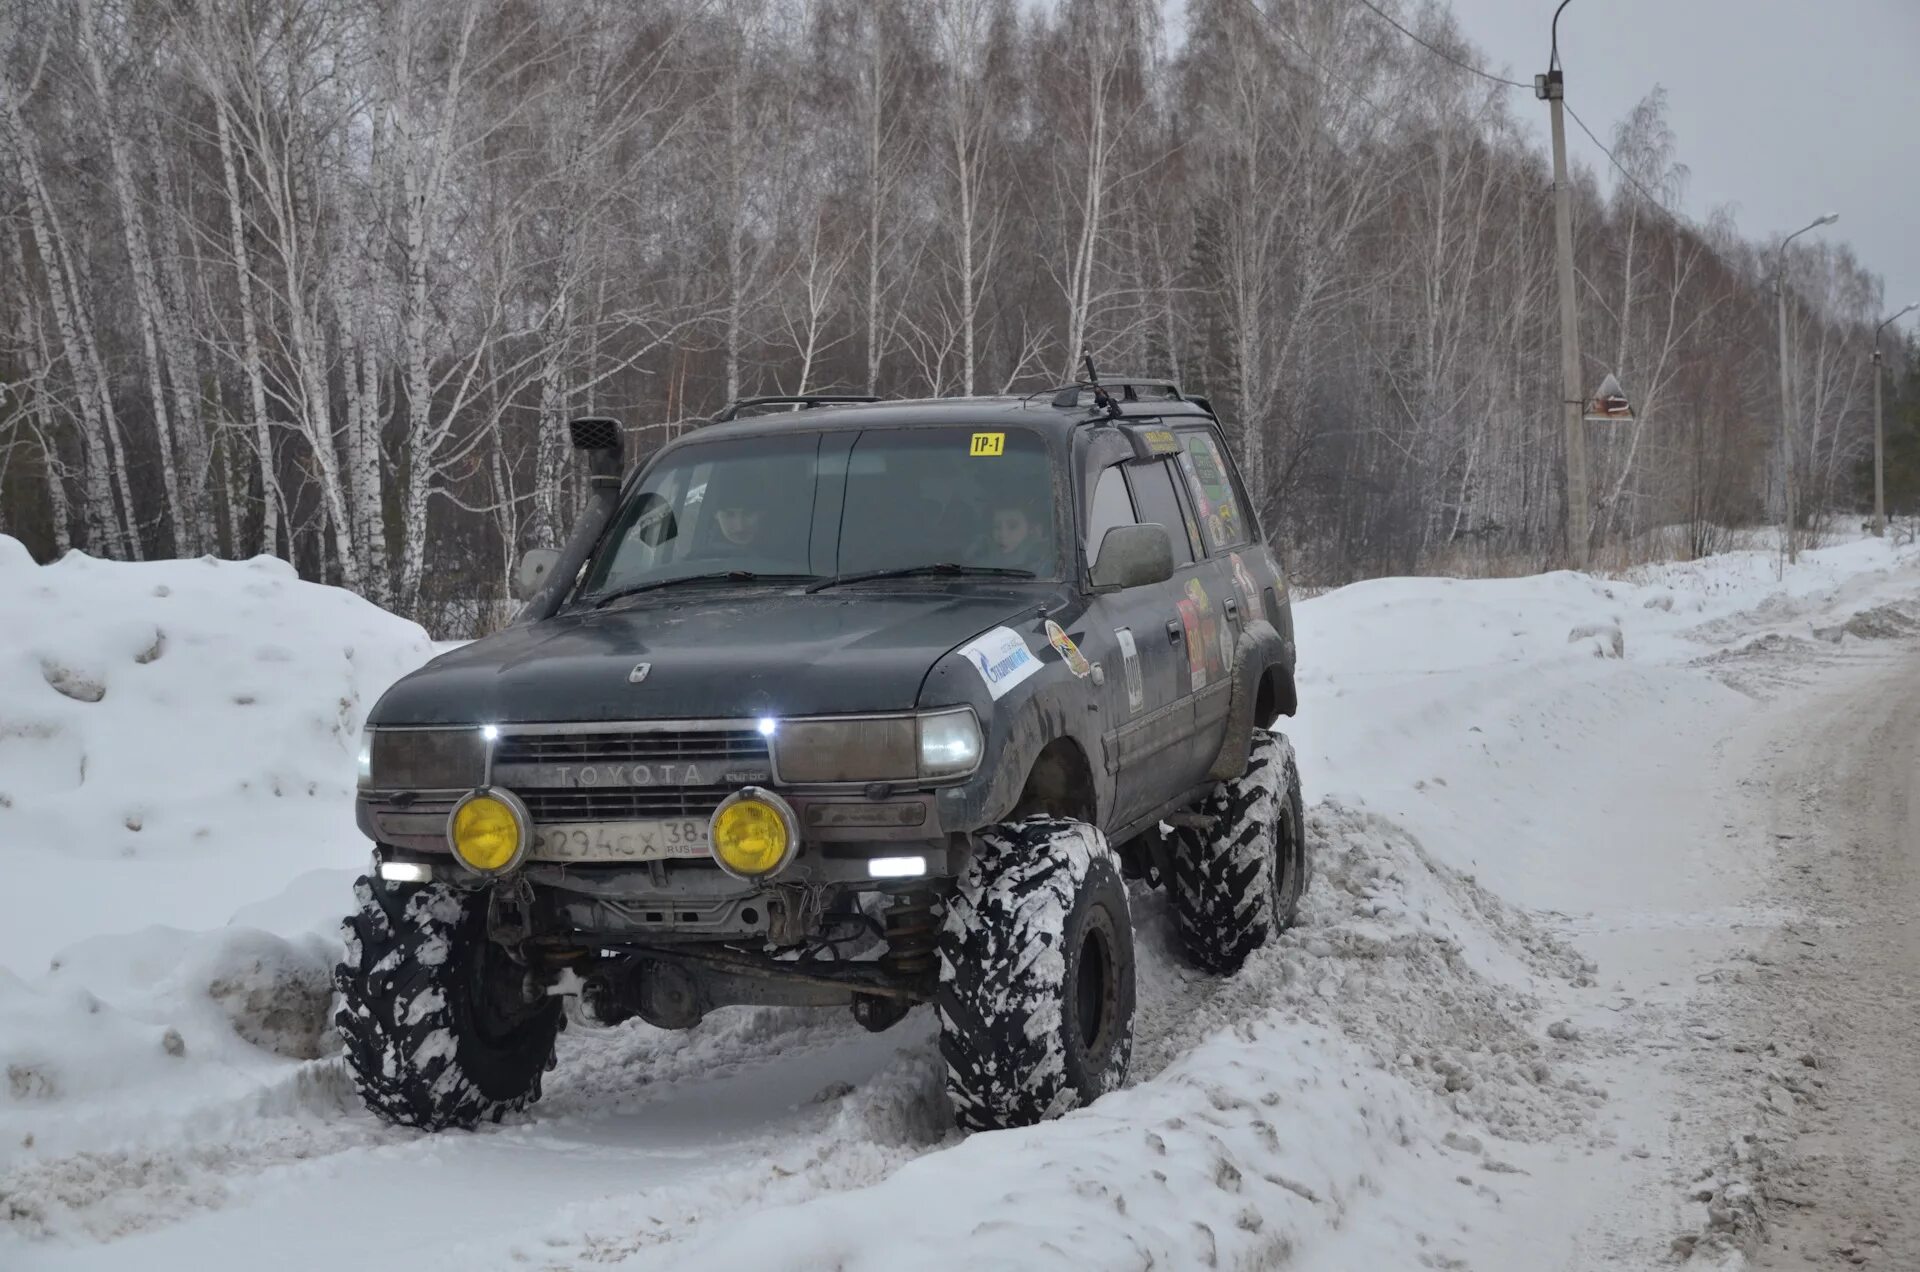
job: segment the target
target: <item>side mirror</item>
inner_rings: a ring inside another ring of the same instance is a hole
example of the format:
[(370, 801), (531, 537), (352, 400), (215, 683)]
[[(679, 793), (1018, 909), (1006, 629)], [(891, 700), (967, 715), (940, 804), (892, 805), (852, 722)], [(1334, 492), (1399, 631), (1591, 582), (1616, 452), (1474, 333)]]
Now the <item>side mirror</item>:
[(523, 602), (532, 600), (545, 585), (552, 570), (558, 563), (561, 555), (559, 550), (550, 548), (530, 548), (522, 555), (516, 567), (512, 581), (512, 590), (515, 598)]
[(1172, 577), (1174, 568), (1171, 541), (1165, 527), (1154, 523), (1113, 526), (1105, 534), (1091, 572), (1092, 586), (1097, 590), (1119, 590), (1162, 582)]

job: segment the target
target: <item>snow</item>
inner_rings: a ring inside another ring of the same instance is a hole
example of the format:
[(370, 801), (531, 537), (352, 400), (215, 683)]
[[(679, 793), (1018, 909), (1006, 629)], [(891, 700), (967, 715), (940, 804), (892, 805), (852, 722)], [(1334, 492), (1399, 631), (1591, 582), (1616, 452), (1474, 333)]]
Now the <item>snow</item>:
[(353, 763), (364, 714), (387, 684), (431, 656), (425, 632), (341, 590), (303, 583), (286, 562), (266, 557), (235, 563), (206, 559), (123, 565), (72, 552), (55, 564), (37, 567), (17, 540), (0, 536), (0, 865), (19, 890), (0, 930), (0, 965), (37, 973), (56, 950), (81, 936), (159, 923), (197, 930), (225, 923), (239, 903), (272, 897), (302, 870), (357, 867), (367, 850), (352, 820)]
[(1567, 573), (1506, 580), (1390, 579), (1354, 585), (1298, 605), (1302, 712), (1285, 726), (1299, 752), (1316, 861), (1300, 924), (1229, 979), (1202, 977), (1180, 964), (1163, 897), (1136, 889), (1139, 1017), (1130, 1085), (1049, 1125), (966, 1137), (952, 1130), (929, 1011), (870, 1037), (843, 1012), (729, 1009), (677, 1035), (640, 1025), (568, 1030), (543, 1103), (495, 1128), (434, 1138), (380, 1126), (357, 1107), (328, 1037), (325, 980), (364, 845), (350, 818), (358, 720), (384, 684), (434, 653), (421, 630), (268, 561), (111, 564), (77, 556), (40, 568), (0, 537), (0, 934), (0, 1268), (221, 1267), (248, 1250), (283, 1267), (1009, 1267), (1594, 1268), (1656, 1264), (1679, 1237), (1699, 1265), (1732, 1266), (1752, 1146), (1692, 1136), (1690, 1070), (1637, 1050), (1630, 1033), (1687, 1013), (1699, 970), (1736, 956), (1742, 931), (1772, 923), (1756, 887), (1784, 850), (1739, 813), (1748, 734), (1777, 698), (1816, 690), (1833, 663), (1920, 623), (1920, 551), (1866, 539), (1807, 554), (1794, 568), (1752, 551), (1606, 578)]

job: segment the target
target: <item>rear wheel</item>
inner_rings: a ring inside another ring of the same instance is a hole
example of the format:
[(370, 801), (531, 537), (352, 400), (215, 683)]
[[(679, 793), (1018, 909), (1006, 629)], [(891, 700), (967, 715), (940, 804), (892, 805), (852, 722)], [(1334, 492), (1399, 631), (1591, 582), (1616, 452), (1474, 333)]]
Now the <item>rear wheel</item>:
[(1131, 1053), (1135, 996), (1133, 946), (1127, 893), (1116, 860), (1099, 831), (1079, 821), (1036, 817), (991, 828), (976, 835), (973, 857), (947, 906), (939, 943), (940, 983), (936, 1001), (949, 1096), (959, 1125), (972, 1131), (1029, 1125), (1090, 1102), (1123, 1083)]
[(1177, 831), (1173, 846), (1173, 873), (1169, 888), (1176, 927), (1184, 953), (1197, 967), (1219, 974), (1233, 973), (1270, 935), (1293, 926), (1307, 881), (1308, 863), (1299, 775), (1291, 743), (1282, 735), (1254, 730), (1246, 773), (1233, 781), (1220, 783), (1196, 811), (1210, 823), (1204, 828), (1184, 827)]
[(365, 876), (354, 884), (360, 908), (341, 925), (347, 953), (335, 973), (343, 1004), (336, 1017), (354, 1083), (367, 1107), (384, 1121), (431, 1130), (472, 1126), (526, 1107), (540, 1097), (541, 1076), (550, 1063), (561, 1022), (559, 999), (524, 1000), (524, 973), (486, 936), (486, 893), (461, 891), (444, 884), (396, 886)]

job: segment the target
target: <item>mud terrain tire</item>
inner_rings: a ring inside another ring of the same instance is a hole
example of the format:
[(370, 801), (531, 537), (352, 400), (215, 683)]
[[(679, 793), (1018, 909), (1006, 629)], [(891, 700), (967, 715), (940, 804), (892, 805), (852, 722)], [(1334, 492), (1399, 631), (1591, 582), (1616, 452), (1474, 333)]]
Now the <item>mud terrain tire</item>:
[(1066, 818), (1034, 817), (989, 828), (974, 837), (974, 854), (947, 906), (939, 941), (940, 983), (935, 1000), (949, 1096), (960, 1128), (982, 1130), (1031, 1125), (1092, 1101), (1123, 1083), (1131, 1053), (1135, 994), (1133, 946), (1128, 897), (1117, 860), (1096, 828)]
[(1214, 820), (1209, 829), (1183, 827), (1175, 833), (1170, 899), (1180, 944), (1189, 960), (1204, 971), (1230, 975), (1271, 935), (1293, 926), (1307, 881), (1308, 863), (1299, 775), (1291, 743), (1282, 735), (1254, 730), (1246, 773), (1233, 781), (1220, 783), (1196, 811)]
[(558, 998), (530, 1005), (519, 1002), (520, 972), (486, 936), (486, 896), (440, 884), (395, 886), (364, 876), (354, 884), (359, 910), (341, 925), (347, 953), (335, 972), (342, 1005), (336, 1016), (353, 1082), (368, 1108), (386, 1122), (429, 1130), (468, 1128), (524, 1108), (537, 1100), (562, 1021)]

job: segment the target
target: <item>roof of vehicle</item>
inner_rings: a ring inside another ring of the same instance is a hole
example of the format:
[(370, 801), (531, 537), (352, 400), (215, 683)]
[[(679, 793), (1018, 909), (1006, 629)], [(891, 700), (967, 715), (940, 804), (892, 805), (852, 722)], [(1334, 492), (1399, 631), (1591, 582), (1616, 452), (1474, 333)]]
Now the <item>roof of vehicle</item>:
[[(1105, 411), (1093, 405), (1089, 389), (1081, 393), (1075, 406), (1055, 406), (1056, 390), (1049, 390), (1028, 396), (1000, 396), (897, 399), (781, 410), (705, 425), (674, 443), (770, 435), (797, 430), (867, 427), (1004, 426), (1066, 431), (1109, 420)], [(1115, 402), (1121, 412), (1119, 422), (1144, 421), (1176, 416), (1210, 420), (1214, 416), (1201, 401), (1179, 396), (1123, 400), (1116, 393)]]

